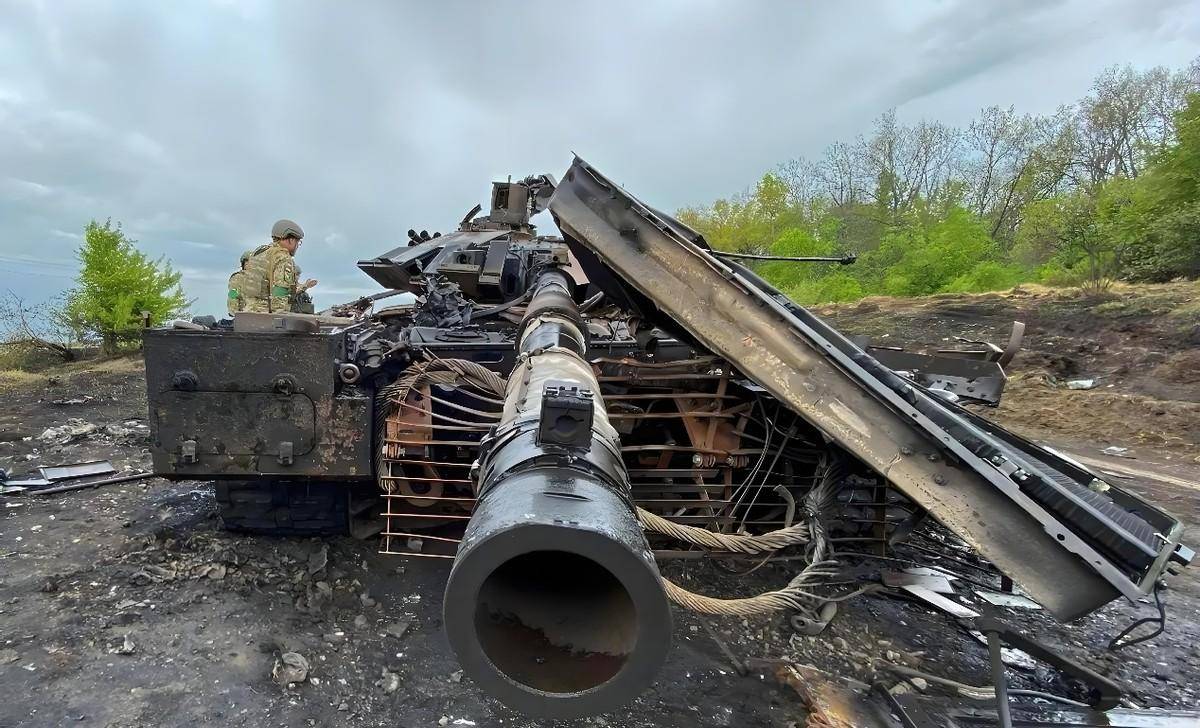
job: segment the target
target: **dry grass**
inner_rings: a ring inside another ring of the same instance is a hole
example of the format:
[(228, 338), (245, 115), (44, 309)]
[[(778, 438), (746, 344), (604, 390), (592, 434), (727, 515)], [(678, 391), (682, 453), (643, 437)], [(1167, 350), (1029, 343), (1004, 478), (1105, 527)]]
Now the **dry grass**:
[(90, 373), (132, 373), (144, 370), (144, 362), (141, 351), (110, 357), (92, 359), (66, 364), (56, 370), (55, 373), (69, 376), (77, 374)]
[(0, 361), (0, 391), (6, 391), (19, 387), (43, 386), (50, 378), (69, 379), (77, 376), (91, 374), (114, 374), (137, 373), (144, 371), (144, 363), (141, 352), (133, 352), (114, 357), (96, 358), (67, 363), (50, 359), (37, 361), (35, 366), (31, 366), (25, 361)]
[(30, 372), (18, 369), (4, 369), (0, 371), (0, 391), (6, 391), (17, 388), (35, 386), (40, 386), (46, 381), (47, 377), (43, 374)]
[(1175, 281), (1161, 284), (1132, 284), (1116, 282), (1103, 292), (1092, 291), (1077, 287), (1053, 287), (1037, 283), (1022, 283), (1008, 290), (976, 293), (941, 293), (924, 297), (906, 298), (878, 295), (869, 296), (857, 301), (817, 305), (812, 307), (815, 311), (826, 312), (883, 309), (917, 309), (937, 303), (960, 301), (967, 305), (975, 301), (994, 300), (1042, 300), (1056, 302), (1077, 302), (1095, 305), (1095, 312), (1100, 315), (1117, 316), (1168, 315), (1200, 323), (1200, 281)]

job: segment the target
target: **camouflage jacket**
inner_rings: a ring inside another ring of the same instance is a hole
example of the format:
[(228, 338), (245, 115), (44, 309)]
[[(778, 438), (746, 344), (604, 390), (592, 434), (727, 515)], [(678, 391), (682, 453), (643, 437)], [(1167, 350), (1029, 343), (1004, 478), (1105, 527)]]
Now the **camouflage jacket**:
[(297, 280), (296, 268), (293, 257), (281, 245), (271, 244), (258, 248), (248, 262), (245, 271), (245, 284), (243, 292), (245, 300), (244, 310), (259, 312), (290, 312)]
[(228, 287), (227, 306), (228, 313), (232, 315), (237, 312), (244, 310), (245, 298), (243, 290), (246, 286), (246, 278), (245, 271), (239, 269), (229, 277)]

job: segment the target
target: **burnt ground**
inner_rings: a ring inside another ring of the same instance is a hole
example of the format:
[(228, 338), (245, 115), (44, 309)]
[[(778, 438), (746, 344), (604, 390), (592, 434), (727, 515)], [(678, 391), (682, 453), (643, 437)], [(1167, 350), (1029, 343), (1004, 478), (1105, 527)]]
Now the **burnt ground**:
[[(440, 628), (441, 594), (448, 568), (444, 561), (380, 555), (373, 541), (262, 538), (221, 531), (210, 487), (202, 483), (168, 483), (158, 479), (56, 496), (0, 496), (0, 726), (383, 725), (539, 726), (489, 700), (460, 672)], [(989, 414), (1025, 434), (1057, 444), (1121, 477), (1113, 481), (1148, 497), (1187, 521), (1191, 543), (1200, 542), (1200, 447), (1200, 310), (1196, 286), (1176, 284), (1128, 290), (1100, 303), (1041, 289), (1002, 295), (947, 296), (917, 301), (872, 301), (820, 311), (844, 331), (939, 347), (954, 335), (1002, 340), (1011, 319), (1023, 319), (1031, 328), (1003, 405)], [(142, 373), (137, 360), (119, 360), (34, 375), (0, 374), (0, 466), (19, 474), (32, 467), (106, 458), (123, 470), (148, 467)], [(783, 616), (709, 622), (738, 659), (783, 657), (870, 682), (883, 659), (975, 684), (986, 683), (986, 652), (941, 612), (879, 593), (849, 601), (820, 637), (795, 636)], [(1103, 646), (1122, 627), (1155, 611), (1150, 603), (1117, 602), (1072, 625), (1059, 625), (1041, 611), (996, 608), (997, 615), (1124, 684), (1131, 705), (1200, 708), (1200, 581), (1195, 567), (1168, 581), (1168, 632), (1151, 642), (1111, 654)], [(653, 686), (629, 707), (576, 725), (647, 726), (803, 726), (806, 714), (796, 693), (756, 671), (740, 677), (697, 617), (676, 610), (675, 642), (668, 663)], [(786, 565), (769, 565), (739, 578), (712, 562), (672, 562), (664, 572), (690, 588), (716, 595), (747, 595), (785, 583), (791, 574)], [(1079, 697), (1079, 688), (1045, 666), (1011, 670), (1018, 685)], [(308, 681), (284, 689), (270, 675), (278, 655), (299, 651), (310, 664)], [(39, 437), (72, 417), (100, 427), (67, 443)], [(872, 578), (883, 564), (847, 556), (851, 578)], [(1079, 392), (1060, 384), (1074, 378), (1099, 378), (1098, 388)], [(959, 598), (982, 612), (989, 606), (960, 584)], [(1118, 458), (1100, 452), (1111, 444), (1128, 449)]]

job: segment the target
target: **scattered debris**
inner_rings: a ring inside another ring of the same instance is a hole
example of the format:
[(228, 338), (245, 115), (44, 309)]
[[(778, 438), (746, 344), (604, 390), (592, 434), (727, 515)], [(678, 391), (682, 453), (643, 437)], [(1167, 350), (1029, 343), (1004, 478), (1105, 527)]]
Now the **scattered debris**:
[(3, 485), (4, 490), (0, 492), (17, 493), (33, 488), (48, 486), (51, 484), (49, 480), (40, 477), (36, 478), (28, 478), (17, 480), (8, 480)]
[(280, 685), (285, 687), (290, 684), (303, 682), (307, 677), (309, 670), (309, 663), (301, 654), (294, 652), (285, 652), (277, 659), (272, 670), (272, 678)]
[(38, 468), (42, 476), (49, 481), (67, 480), (91, 476), (112, 474), (117, 471), (110, 462), (106, 460), (102, 461), (92, 461), (60, 466), (50, 466)]
[(938, 573), (914, 573), (916, 570), (900, 572), (883, 570), (880, 573), (883, 584), (890, 588), (901, 588), (905, 586), (916, 586), (923, 587), (939, 594), (955, 594), (954, 590), (946, 576)]
[(930, 606), (960, 618), (972, 618), (980, 616), (979, 613), (950, 599), (926, 587), (913, 585), (902, 585), (901, 589), (923, 601)]
[(61, 398), (52, 400), (51, 404), (58, 406), (69, 406), (85, 404), (92, 401), (95, 398), (90, 395), (86, 395), (79, 397)]
[(783, 663), (774, 667), (773, 676), (777, 681), (795, 690), (810, 713), (808, 724), (828, 728), (867, 728), (881, 724), (866, 696), (869, 686), (860, 682), (826, 672), (810, 665)]
[(400, 682), (400, 678), (398, 674), (391, 672), (385, 668), (382, 672), (381, 679), (375, 682), (375, 686), (380, 688), (384, 694), (392, 694), (399, 688)]
[(345, 643), (346, 639), (345, 631), (336, 631), (334, 632), (323, 634), (323, 640), (332, 645), (339, 645)]
[(38, 437), (39, 440), (55, 442), (65, 444), (87, 437), (100, 429), (97, 425), (78, 418), (67, 419), (67, 423), (57, 427), (46, 428)]
[[(1028, 671), (1032, 671), (1036, 669), (1036, 661), (1031, 655), (1017, 648), (1001, 646), (1001, 658), (1003, 663), (1009, 666)], [(977, 630), (969, 630), (969, 634), (977, 641), (985, 647), (987, 647), (987, 637), (981, 632)]]
[(156, 564), (144, 564), (134, 575), (134, 581), (142, 583), (155, 583), (171, 581), (176, 578), (176, 571)]
[(412, 621), (411, 617), (406, 617), (402, 619), (388, 624), (385, 628), (385, 633), (397, 639), (402, 637), (409, 629)]
[(979, 596), (993, 605), (1026, 609), (1042, 609), (1041, 605), (1025, 596), (1013, 593), (1008, 593), (994, 592), (977, 589), (973, 591)]
[(200, 567), (196, 574), (196, 578), (207, 578), (213, 580), (221, 580), (225, 578), (227, 574), (227, 567), (222, 564), (208, 564)]
[(37, 490), (32, 492), (38, 495), (48, 495), (86, 489), (95, 488), (157, 477), (153, 473), (145, 472), (137, 472), (97, 481), (91, 481), (79, 483), (74, 483)]
[(136, 646), (129, 633), (125, 633), (119, 645), (115, 644), (109, 647), (109, 652), (114, 654), (125, 655), (130, 655), (134, 654), (136, 650)]
[(327, 544), (320, 547), (309, 554), (307, 561), (307, 570), (310, 575), (315, 575), (327, 567), (329, 548)]
[(1102, 453), (1112, 456), (1130, 459), (1136, 459), (1135, 457), (1129, 454), (1129, 448), (1114, 446), (1110, 446), (1103, 449)]
[(1066, 383), (1067, 388), (1073, 390), (1089, 390), (1095, 388), (1097, 385), (1097, 380), (1093, 379), (1078, 379), (1074, 380), (1068, 380)]
[(0, 664), (12, 664), (20, 659), (19, 655), (17, 651), (9, 648), (0, 649)]

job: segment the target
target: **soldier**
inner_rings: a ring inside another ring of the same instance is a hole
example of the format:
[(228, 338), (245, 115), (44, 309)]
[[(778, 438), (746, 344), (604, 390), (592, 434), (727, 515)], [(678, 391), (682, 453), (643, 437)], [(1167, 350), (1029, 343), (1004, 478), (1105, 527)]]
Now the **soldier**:
[(245, 271), (249, 260), (258, 250), (247, 250), (240, 256), (240, 268), (229, 277), (228, 287), (227, 308), (230, 315), (245, 309), (246, 297), (244, 291), (247, 284)]
[(275, 223), (272, 229), (272, 244), (260, 249), (250, 258), (245, 271), (247, 293), (244, 310), (258, 312), (289, 312), (293, 310), (293, 302), (298, 294), (306, 291), (317, 284), (317, 280), (309, 279), (299, 286), (297, 269), (293, 258), (302, 241), (303, 232), (299, 225), (291, 220), (283, 219)]

